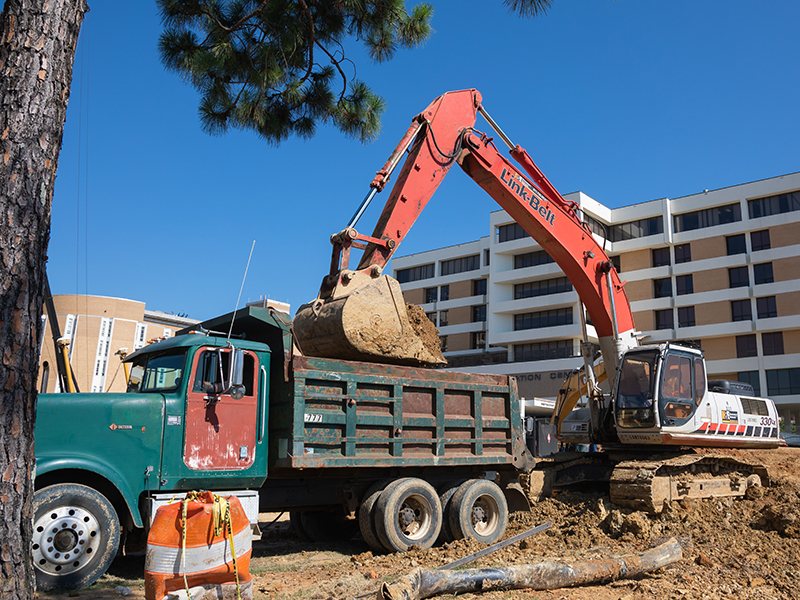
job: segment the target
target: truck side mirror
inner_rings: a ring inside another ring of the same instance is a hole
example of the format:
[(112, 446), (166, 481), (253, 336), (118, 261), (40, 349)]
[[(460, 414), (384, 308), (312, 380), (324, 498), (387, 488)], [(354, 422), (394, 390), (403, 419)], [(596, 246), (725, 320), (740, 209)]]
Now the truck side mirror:
[(245, 387), (243, 383), (244, 361), (244, 351), (241, 349), (233, 349), (231, 353), (228, 383), (228, 390), (232, 398), (237, 399), (241, 399), (244, 395), (245, 391)]

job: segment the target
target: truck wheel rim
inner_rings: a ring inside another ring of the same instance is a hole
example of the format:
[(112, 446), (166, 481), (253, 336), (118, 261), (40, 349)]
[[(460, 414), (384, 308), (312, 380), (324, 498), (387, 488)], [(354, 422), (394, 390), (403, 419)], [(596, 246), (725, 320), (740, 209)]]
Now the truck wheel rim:
[(415, 541), (424, 538), (427, 534), (431, 526), (431, 509), (425, 498), (419, 495), (412, 495), (405, 499), (398, 513), (398, 524), (404, 536), (410, 540)]
[(34, 565), (42, 572), (57, 576), (62, 576), (75, 572), (87, 564), (96, 553), (100, 543), (99, 524), (94, 515), (81, 507), (69, 506), (53, 509), (44, 514), (33, 525), (33, 551)]
[(474, 530), (478, 535), (485, 536), (489, 535), (495, 531), (498, 526), (499, 520), (499, 507), (495, 499), (488, 495), (482, 495), (475, 500), (472, 509), (472, 522)]

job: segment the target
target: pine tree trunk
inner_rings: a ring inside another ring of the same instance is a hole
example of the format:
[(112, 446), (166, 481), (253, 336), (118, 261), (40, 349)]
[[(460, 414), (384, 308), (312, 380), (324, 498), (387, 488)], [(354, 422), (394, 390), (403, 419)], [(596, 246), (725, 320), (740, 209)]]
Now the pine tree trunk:
[(34, 579), (30, 556), (34, 463), (34, 432), (38, 362), (38, 341), (41, 331), (42, 292), (49, 235), (52, 197), (71, 81), (75, 49), (83, 17), (88, 8), (85, 0), (5, 0), (0, 22), (0, 184), (2, 213), (0, 217), (0, 437), (0, 598), (34, 598)]

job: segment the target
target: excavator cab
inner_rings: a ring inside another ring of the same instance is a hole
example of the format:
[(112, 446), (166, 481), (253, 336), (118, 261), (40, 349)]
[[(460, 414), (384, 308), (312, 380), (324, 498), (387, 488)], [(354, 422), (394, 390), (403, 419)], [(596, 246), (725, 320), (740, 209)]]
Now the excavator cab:
[(706, 376), (702, 354), (698, 350), (666, 344), (662, 347), (647, 347), (626, 352), (621, 365), (616, 397), (615, 415), (618, 427), (626, 429), (651, 429), (663, 426), (676, 426), (688, 422), (703, 399), (706, 391)]

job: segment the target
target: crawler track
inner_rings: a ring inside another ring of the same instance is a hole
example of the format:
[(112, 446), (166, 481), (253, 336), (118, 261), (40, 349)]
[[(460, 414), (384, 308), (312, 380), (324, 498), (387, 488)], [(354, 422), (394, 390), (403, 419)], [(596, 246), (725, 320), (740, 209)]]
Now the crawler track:
[(769, 474), (765, 466), (739, 460), (729, 456), (689, 454), (662, 460), (626, 461), (617, 464), (612, 473), (610, 483), (611, 501), (618, 505), (654, 513), (660, 513), (666, 503), (687, 498), (699, 499), (743, 496), (749, 487), (769, 484)]

